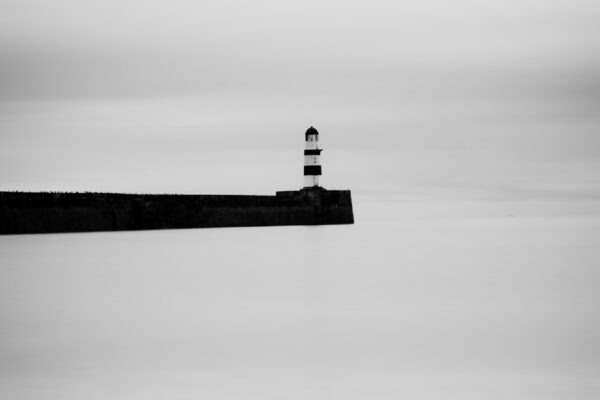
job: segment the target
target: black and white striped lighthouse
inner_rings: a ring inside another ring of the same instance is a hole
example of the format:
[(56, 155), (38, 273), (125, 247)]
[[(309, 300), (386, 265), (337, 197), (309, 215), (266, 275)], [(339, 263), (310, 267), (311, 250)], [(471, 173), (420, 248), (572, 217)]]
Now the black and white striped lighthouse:
[(320, 154), (322, 150), (318, 148), (318, 131), (312, 126), (305, 132), (305, 138), (306, 146), (304, 152), (304, 188), (319, 187), (319, 178), (322, 173), (320, 162)]

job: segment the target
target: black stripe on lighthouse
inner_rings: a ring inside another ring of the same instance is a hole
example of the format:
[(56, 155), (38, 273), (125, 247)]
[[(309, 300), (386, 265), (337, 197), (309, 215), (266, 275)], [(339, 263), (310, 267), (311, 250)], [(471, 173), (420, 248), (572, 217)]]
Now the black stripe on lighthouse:
[(306, 166), (305, 164), (304, 169), (304, 174), (305, 176), (314, 175), (322, 175), (321, 165), (310, 165)]
[(320, 154), (322, 151), (322, 149), (313, 149), (311, 150), (304, 150), (304, 155), (320, 155)]

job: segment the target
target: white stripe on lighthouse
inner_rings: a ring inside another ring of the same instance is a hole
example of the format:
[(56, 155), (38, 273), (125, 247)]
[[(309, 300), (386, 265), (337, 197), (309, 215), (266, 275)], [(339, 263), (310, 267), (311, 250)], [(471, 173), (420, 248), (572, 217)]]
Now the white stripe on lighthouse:
[(320, 156), (315, 155), (312, 155), (308, 156), (304, 156), (304, 165), (320, 165), (320, 159), (319, 161)]
[(304, 187), (309, 187), (318, 186), (319, 184), (319, 176), (310, 175), (308, 176), (304, 176)]

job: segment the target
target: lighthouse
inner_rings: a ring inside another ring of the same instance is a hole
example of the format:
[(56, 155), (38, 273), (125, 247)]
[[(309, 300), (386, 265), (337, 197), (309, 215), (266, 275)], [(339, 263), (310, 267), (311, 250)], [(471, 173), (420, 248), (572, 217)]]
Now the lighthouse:
[(320, 162), (320, 154), (322, 150), (318, 148), (318, 131), (312, 126), (305, 132), (305, 140), (306, 146), (304, 152), (304, 188), (319, 187), (319, 178), (322, 173)]

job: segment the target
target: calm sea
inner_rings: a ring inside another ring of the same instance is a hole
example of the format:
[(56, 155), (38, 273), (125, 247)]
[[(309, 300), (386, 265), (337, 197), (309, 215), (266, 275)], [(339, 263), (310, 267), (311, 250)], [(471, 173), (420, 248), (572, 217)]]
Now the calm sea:
[(593, 202), (447, 202), (354, 198), (356, 224), (342, 226), (238, 228), (9, 236), (0, 237), (0, 399), (264, 399), (597, 399), (600, 394), (600, 245), (600, 206)]

